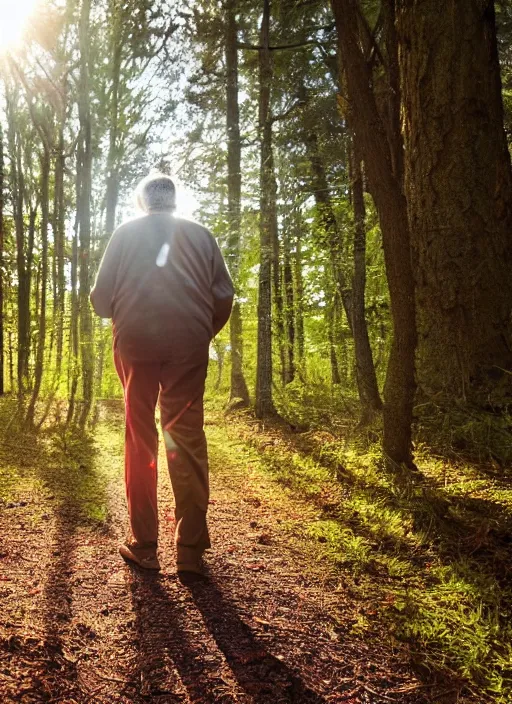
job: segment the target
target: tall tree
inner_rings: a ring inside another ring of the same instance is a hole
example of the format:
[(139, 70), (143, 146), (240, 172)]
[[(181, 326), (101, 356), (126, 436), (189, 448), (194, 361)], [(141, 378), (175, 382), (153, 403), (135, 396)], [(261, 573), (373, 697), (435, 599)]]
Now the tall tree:
[[(9, 176), (15, 234), (16, 248), (17, 300), (17, 376), (18, 394), (22, 394), (28, 382), (28, 364), (30, 349), (30, 297), (31, 275), (30, 259), (33, 249), (33, 241), (26, 248), (24, 211), (25, 201), (25, 178), (23, 165), (22, 140), (20, 133), (22, 122), (19, 117), (19, 93), (9, 80), (6, 84), (6, 107), (9, 162)], [(34, 231), (31, 226), (29, 233)], [(24, 139), (29, 139), (26, 133)]]
[(260, 143), (260, 259), (258, 295), (258, 337), (256, 395), (256, 415), (260, 418), (271, 416), (275, 413), (272, 395), (272, 259), (276, 225), (275, 204), (275, 179), (272, 146), (272, 122), (270, 98), (273, 72), (269, 38), (270, 20), (270, 0), (264, 0), (260, 31), (259, 66), (259, 116), (258, 120)]
[[(231, 275), (234, 280), (237, 296), (239, 292), (240, 248), (241, 228), (241, 146), (238, 92), (238, 64), (236, 0), (226, 0), (225, 45), (226, 83), (226, 122), (227, 140), (228, 232), (228, 251), (227, 256)], [(249, 404), (249, 394), (243, 371), (243, 349), (242, 320), (240, 303), (236, 295), (230, 320), (231, 370), (230, 399), (239, 399), (245, 404)]]
[(3, 129), (0, 122), (0, 395), (4, 395), (4, 284), (5, 280), (4, 267), (4, 245), (5, 241), (4, 226), (4, 214), (3, 210), (4, 202), (4, 170)]
[(354, 264), (352, 282), (351, 309), (350, 307), (352, 333), (354, 338), (356, 373), (362, 410), (362, 422), (369, 420), (374, 413), (382, 409), (382, 403), (379, 392), (375, 368), (366, 319), (365, 304), (366, 272), (366, 231), (363, 174), (361, 166), (361, 161), (357, 152), (353, 146), (352, 151), (352, 198), (354, 217), (354, 227), (353, 250)]
[(384, 453), (392, 462), (412, 465), (412, 412), (415, 389), (414, 362), (417, 335), (416, 330), (413, 275), (410, 248), (410, 236), (406, 203), (399, 180), (393, 170), (392, 149), (387, 139), (385, 124), (379, 112), (373, 89), (372, 71), (365, 50), (366, 42), (362, 40), (359, 21), (360, 11), (357, 0), (331, 0), (333, 9), (351, 113), (357, 144), (364, 161), (371, 191), (378, 212), (382, 234), (386, 270), (391, 302), (393, 325), (393, 340), (388, 364), (384, 394)]
[(94, 359), (92, 317), (89, 302), (91, 283), (91, 267), (90, 263), (91, 243), (91, 200), (92, 178), (92, 135), (90, 101), (90, 45), (89, 41), (91, 0), (82, 0), (80, 12), (79, 37), (80, 61), (80, 76), (78, 102), (79, 121), (80, 125), (79, 144), (80, 189), (77, 210), (80, 243), (79, 290), (80, 344), (82, 367), (83, 404), (79, 419), (80, 425), (84, 426), (91, 410), (93, 399)]
[(419, 385), (425, 393), (482, 404), (502, 402), (511, 395), (512, 341), (511, 333), (512, 281), (510, 274), (512, 260), (512, 172), (503, 123), (503, 109), (495, 24), (494, 3), (458, 0), (417, 0), (413, 2), (398, 2), (398, 20), (405, 148), (405, 184), (411, 228), (416, 278), (419, 345), (417, 368)]
[(37, 346), (34, 373), (34, 383), (30, 401), (27, 411), (27, 420), (30, 425), (34, 424), (35, 407), (39, 396), (44, 370), (43, 366), (46, 341), (47, 315), (46, 296), (48, 280), (48, 238), (49, 204), (50, 154), (50, 148), (42, 126), (39, 133), (44, 136), (42, 152), (40, 157), (41, 165), (40, 184), (41, 214), (40, 230), (41, 250), (40, 298), (35, 310), (39, 312)]

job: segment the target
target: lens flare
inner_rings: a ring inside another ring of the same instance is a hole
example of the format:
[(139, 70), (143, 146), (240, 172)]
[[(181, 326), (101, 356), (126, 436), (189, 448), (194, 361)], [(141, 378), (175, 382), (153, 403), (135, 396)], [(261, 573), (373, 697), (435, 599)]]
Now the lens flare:
[(21, 42), (29, 20), (35, 11), (38, 0), (0, 0), (0, 53), (16, 47)]

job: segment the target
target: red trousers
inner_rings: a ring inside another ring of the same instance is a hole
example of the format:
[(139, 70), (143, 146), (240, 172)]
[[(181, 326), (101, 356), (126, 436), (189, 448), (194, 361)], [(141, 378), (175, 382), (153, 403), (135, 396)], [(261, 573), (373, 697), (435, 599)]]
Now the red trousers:
[(155, 420), (156, 403), (159, 399), (162, 427), (166, 448), (167, 460), (175, 501), (177, 563), (195, 562), (210, 545), (206, 519), (209, 491), (207, 447), (203, 424), (203, 399), (207, 364), (182, 366), (163, 363), (143, 363), (127, 361), (115, 348), (114, 355), (116, 368), (124, 389), (126, 426), (125, 447), (125, 476), (127, 500), (132, 533), (138, 544), (145, 547), (156, 546), (158, 539), (157, 477), (158, 435)]

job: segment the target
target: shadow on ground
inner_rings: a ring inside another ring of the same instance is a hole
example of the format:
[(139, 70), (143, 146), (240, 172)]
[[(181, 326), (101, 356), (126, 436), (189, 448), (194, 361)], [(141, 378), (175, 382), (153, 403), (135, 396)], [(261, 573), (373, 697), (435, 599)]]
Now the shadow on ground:
[[(30, 616), (25, 617), (25, 624), (15, 619), (12, 626), (21, 635), (7, 640), (7, 647), (12, 653), (14, 668), (19, 667), (17, 697), (25, 697), (21, 701), (81, 701), (82, 692), (78, 678), (77, 661), (81, 646), (79, 634), (73, 633), (71, 621), (74, 608), (72, 578), (77, 546), (80, 540), (80, 531), (107, 531), (107, 482), (95, 465), (95, 451), (92, 441), (81, 432), (56, 425), (38, 432), (32, 432), (23, 427), (19, 415), (17, 422), (13, 422), (0, 441), (10, 470), (22, 476), (26, 484), (27, 500), (23, 502), (23, 513), (5, 515), (4, 528), (21, 520), (23, 528), (19, 537), (24, 538), (22, 561), (18, 563), (19, 597)], [(40, 580), (40, 587), (25, 587), (35, 576)], [(14, 403), (4, 403), (1, 410), (5, 414)]]
[(156, 697), (163, 702), (191, 701), (215, 703), (237, 701), (264, 704), (325, 704), (326, 700), (316, 694), (283, 662), (271, 654), (265, 645), (241, 619), (233, 603), (213, 579), (188, 581), (182, 586), (175, 577), (166, 578), (144, 574), (134, 568), (131, 586), (138, 638), (139, 659), (124, 694), (144, 698)]

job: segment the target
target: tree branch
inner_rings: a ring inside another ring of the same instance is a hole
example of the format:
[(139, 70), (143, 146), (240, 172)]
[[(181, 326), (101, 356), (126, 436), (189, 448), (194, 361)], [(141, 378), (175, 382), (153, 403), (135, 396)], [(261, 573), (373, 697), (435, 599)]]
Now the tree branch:
[(301, 106), (305, 106), (306, 102), (304, 99), (299, 99), (294, 103), (284, 112), (277, 115), (271, 117), (271, 122), (273, 123), (277, 121), (286, 119), (294, 110)]
[[(358, 3), (356, 9), (359, 22), (363, 29), (370, 46), (370, 50), (366, 58), (367, 62), (373, 63), (373, 55), (377, 56), (383, 66), (387, 65), (377, 43), (375, 35), (372, 31)], [(380, 14), (376, 24), (375, 30), (379, 29), (381, 19)]]
[[(273, 51), (288, 50), (297, 48), (301, 48), (317, 44), (319, 40), (315, 39), (307, 39), (307, 40), (289, 44), (270, 46), (269, 45), (268, 50)], [(249, 50), (260, 51), (263, 47), (259, 45), (255, 45), (242, 42), (237, 42), (237, 48), (247, 49)], [(331, 30), (335, 28), (335, 23), (312, 28), (307, 31), (313, 33), (321, 31)]]
[(301, 42), (299, 42), (292, 44), (283, 45), (275, 46), (269, 46), (269, 51), (289, 50), (291, 49), (300, 48), (316, 44), (317, 40), (312, 39)]

